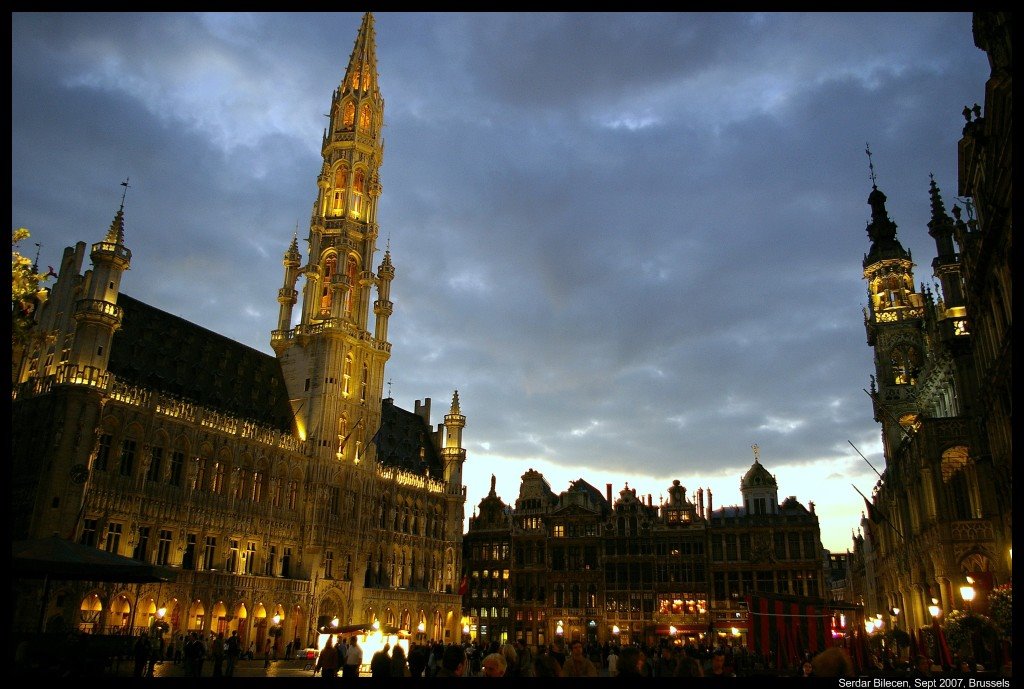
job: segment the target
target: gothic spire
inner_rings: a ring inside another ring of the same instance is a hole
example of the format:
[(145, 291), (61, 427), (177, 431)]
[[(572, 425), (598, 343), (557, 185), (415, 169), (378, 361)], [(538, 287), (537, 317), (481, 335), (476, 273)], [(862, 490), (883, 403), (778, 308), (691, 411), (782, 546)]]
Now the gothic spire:
[(346, 71), (344, 80), (340, 89), (342, 94), (353, 92), (378, 95), (377, 67), (375, 47), (375, 41), (374, 20), (371, 12), (365, 12)]

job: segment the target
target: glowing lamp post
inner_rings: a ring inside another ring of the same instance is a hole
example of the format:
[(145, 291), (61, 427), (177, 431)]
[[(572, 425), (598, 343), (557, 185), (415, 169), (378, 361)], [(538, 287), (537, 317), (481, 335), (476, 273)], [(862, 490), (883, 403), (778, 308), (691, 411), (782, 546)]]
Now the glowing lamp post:
[(941, 613), (941, 609), (938, 605), (938, 599), (933, 598), (931, 599), (932, 603), (928, 607), (928, 611), (933, 618), (937, 618)]
[(975, 590), (973, 586), (973, 580), (971, 577), (967, 577), (967, 585), (961, 586), (959, 590), (963, 601), (967, 610), (971, 611), (972, 602), (975, 597)]

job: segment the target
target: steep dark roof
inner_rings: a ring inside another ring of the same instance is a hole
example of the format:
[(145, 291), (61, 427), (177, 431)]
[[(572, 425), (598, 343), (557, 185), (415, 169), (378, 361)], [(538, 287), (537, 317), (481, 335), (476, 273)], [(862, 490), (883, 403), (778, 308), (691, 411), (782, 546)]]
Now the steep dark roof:
[(422, 475), (428, 471), (431, 477), (441, 480), (444, 476), (443, 463), (432, 441), (432, 430), (420, 415), (395, 406), (393, 400), (385, 398), (382, 403), (381, 428), (374, 437), (377, 447), (377, 460), (386, 466), (391, 466)]
[(137, 300), (122, 293), (117, 302), (124, 314), (120, 329), (115, 332), (111, 346), (109, 370), (122, 382), (186, 399), (191, 402), (289, 433), (293, 430), (291, 411), (286, 388), (278, 360), (274, 356), (268, 355)]

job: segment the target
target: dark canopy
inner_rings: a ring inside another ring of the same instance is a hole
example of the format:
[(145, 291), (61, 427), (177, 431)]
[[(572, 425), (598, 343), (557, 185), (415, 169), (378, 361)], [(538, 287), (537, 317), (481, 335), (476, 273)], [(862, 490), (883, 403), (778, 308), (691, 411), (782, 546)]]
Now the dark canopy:
[(66, 540), (54, 535), (47, 538), (12, 542), (12, 565), (14, 578), (66, 580), (64, 581), (97, 581), (131, 583), (174, 581), (177, 575), (174, 569), (150, 564)]

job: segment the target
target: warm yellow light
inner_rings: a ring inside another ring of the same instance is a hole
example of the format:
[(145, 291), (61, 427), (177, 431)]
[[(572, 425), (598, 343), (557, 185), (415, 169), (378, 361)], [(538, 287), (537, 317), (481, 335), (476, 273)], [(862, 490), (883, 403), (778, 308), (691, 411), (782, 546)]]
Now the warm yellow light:
[(617, 625), (613, 625), (612, 629), (612, 633), (616, 635), (620, 634), (620, 629)]
[(941, 611), (938, 605), (933, 604), (933, 605), (928, 606), (928, 610), (932, 617), (938, 617)]
[(960, 593), (962, 598), (965, 602), (970, 603), (975, 597), (975, 591), (973, 586), (968, 585), (960, 587)]
[(465, 624), (462, 629), (462, 633), (468, 635), (470, 630), (468, 624)]
[(740, 631), (737, 627), (732, 627), (731, 631), (733, 636), (738, 636), (740, 635)]
[(669, 630), (669, 632), (671, 636), (675, 636), (677, 634), (677, 630), (675, 626), (674, 625), (670, 625)]
[(339, 619), (336, 616), (332, 619), (331, 623), (332, 627), (338, 627), (339, 623)]
[(893, 607), (892, 610), (892, 614), (897, 617), (900, 613), (900, 608), (898, 607)]
[(156, 613), (158, 618), (162, 619), (166, 613), (166, 607), (162, 607), (158, 609)]
[(275, 614), (272, 619), (275, 625), (279, 624), (282, 618), (280, 614)]
[(420, 622), (417, 627), (417, 631), (421, 633), (425, 633), (425, 624), (422, 622)]

